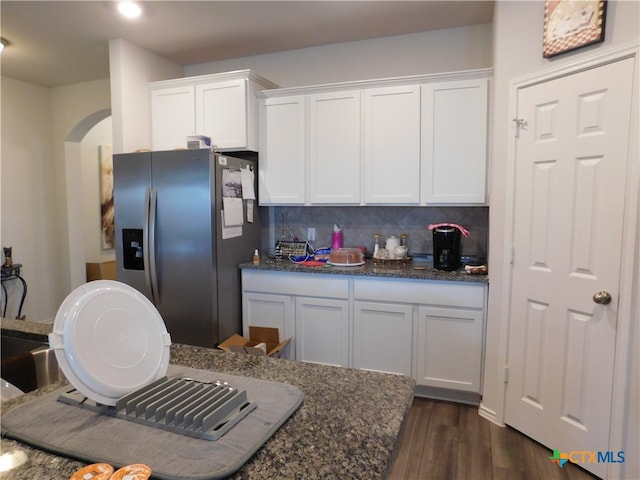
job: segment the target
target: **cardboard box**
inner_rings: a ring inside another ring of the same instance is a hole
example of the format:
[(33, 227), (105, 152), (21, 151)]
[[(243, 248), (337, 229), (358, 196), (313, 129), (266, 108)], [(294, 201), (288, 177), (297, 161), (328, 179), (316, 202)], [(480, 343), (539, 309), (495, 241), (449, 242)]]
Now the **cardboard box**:
[(107, 279), (112, 280), (116, 280), (116, 260), (97, 263), (86, 263), (86, 274), (87, 282), (95, 280)]
[(249, 326), (249, 339), (237, 334), (233, 335), (218, 345), (218, 348), (228, 352), (233, 352), (257, 355), (267, 355), (273, 357), (280, 358), (280, 351), (289, 343), (290, 338), (280, 342), (278, 328)]

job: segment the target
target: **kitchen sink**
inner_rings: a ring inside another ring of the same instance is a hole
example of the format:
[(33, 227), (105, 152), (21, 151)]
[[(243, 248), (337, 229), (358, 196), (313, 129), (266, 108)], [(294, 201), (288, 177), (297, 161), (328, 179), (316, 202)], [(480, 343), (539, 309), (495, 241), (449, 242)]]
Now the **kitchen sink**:
[(65, 378), (59, 366), (54, 350), (50, 348), (35, 350), (32, 354), (34, 358), (37, 388), (65, 380)]
[(47, 348), (49, 344), (46, 342), (32, 339), (2, 335), (1, 338), (1, 358), (3, 359), (17, 355), (26, 352), (38, 349)]
[(46, 342), (30, 339), (2, 335), (1, 340), (2, 355), (1, 368), (2, 379), (18, 389), (25, 393), (50, 384), (64, 380), (65, 378), (58, 364), (54, 350), (49, 348)]

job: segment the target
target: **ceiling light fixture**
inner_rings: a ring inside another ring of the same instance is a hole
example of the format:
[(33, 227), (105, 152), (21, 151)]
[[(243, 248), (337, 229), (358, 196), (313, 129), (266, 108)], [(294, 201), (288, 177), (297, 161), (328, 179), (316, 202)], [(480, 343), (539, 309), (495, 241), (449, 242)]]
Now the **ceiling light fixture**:
[(128, 18), (136, 18), (140, 16), (142, 12), (141, 7), (137, 4), (133, 2), (127, 1), (118, 3), (118, 9), (122, 15)]
[(0, 51), (1, 53), (4, 49), (6, 47), (10, 44), (9, 43), (5, 38), (1, 38), (0, 36)]

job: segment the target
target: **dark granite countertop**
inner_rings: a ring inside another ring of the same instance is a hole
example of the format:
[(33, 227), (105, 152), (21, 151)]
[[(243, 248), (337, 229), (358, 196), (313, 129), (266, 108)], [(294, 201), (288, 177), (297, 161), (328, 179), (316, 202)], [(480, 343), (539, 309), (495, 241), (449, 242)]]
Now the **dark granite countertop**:
[(33, 322), (22, 320), (2, 318), (0, 321), (0, 328), (3, 335), (8, 335), (21, 338), (26, 338), (48, 342), (48, 334), (53, 330), (53, 324), (49, 323), (45, 323)]
[(333, 275), (337, 274), (344, 275), (421, 280), (448, 281), (489, 283), (488, 275), (470, 275), (463, 271), (456, 271), (450, 272), (434, 269), (431, 263), (414, 260), (403, 265), (395, 264), (389, 260), (385, 266), (375, 265), (372, 260), (367, 259), (363, 266), (343, 267), (326, 264), (322, 266), (309, 266), (295, 263), (287, 259), (277, 260), (263, 259), (258, 265), (251, 262), (241, 264), (240, 269), (304, 273), (316, 273)]
[[(240, 354), (229, 353), (198, 347), (174, 344), (171, 348), (171, 364), (287, 383), (298, 386), (304, 393), (304, 403), (259, 451), (235, 474), (233, 478), (286, 479), (300, 478), (309, 479), (370, 479), (383, 478), (391, 464), (395, 445), (403, 420), (413, 398), (414, 381), (409, 377)], [(66, 478), (86, 464), (39, 450), (2, 437), (1, 447), (4, 454), (19, 448), (29, 456), (29, 462), (6, 477), (17, 480), (39, 478)], [(23, 321), (2, 319), (2, 330), (45, 337), (52, 326)], [(54, 384), (1, 404), (4, 411), (58, 388), (61, 384)]]

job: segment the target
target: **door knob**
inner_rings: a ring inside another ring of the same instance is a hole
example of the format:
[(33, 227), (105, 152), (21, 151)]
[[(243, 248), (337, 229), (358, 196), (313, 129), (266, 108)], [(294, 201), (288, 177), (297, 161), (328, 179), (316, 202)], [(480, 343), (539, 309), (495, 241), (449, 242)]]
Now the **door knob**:
[(593, 295), (593, 301), (598, 304), (606, 305), (610, 303), (612, 298), (610, 293), (606, 291), (599, 291)]

